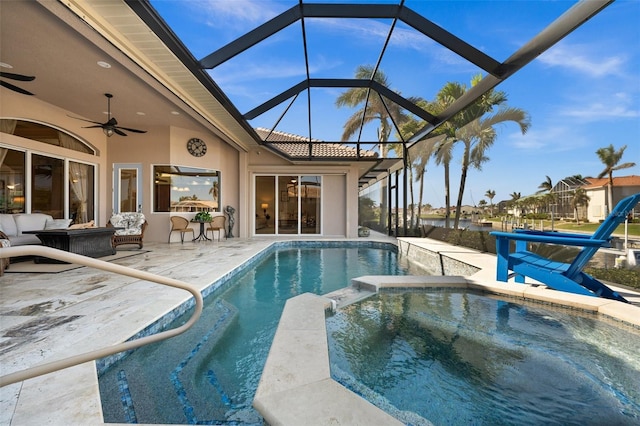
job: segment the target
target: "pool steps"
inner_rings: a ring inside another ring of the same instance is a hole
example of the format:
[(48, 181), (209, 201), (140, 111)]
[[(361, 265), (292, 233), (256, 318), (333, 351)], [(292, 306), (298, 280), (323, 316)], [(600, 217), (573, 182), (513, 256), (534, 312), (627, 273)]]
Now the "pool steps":
[(256, 393), (253, 404), (264, 418), (267, 424), (276, 425), (302, 425), (325, 424), (348, 425), (402, 425), (402, 423), (332, 379), (329, 364), (328, 345), (325, 321), (325, 312), (331, 309), (332, 303), (329, 298), (306, 293), (288, 300), (285, 305)]

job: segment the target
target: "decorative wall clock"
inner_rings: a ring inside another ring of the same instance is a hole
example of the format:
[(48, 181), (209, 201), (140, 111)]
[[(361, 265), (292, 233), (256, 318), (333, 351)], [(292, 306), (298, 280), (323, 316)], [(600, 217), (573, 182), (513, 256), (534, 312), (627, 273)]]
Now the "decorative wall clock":
[(187, 143), (187, 148), (190, 154), (196, 157), (200, 157), (206, 154), (207, 148), (206, 143), (202, 140), (198, 138), (191, 138)]

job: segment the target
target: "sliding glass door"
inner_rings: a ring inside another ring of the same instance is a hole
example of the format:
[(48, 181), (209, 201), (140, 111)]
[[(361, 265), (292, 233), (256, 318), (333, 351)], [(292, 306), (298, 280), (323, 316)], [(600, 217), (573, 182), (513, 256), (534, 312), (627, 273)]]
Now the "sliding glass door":
[(255, 223), (254, 230), (255, 234), (276, 234), (280, 235), (321, 234), (321, 208), (322, 180), (321, 176), (279, 175), (277, 176), (256, 176), (255, 183)]
[(278, 206), (278, 234), (298, 234), (299, 219), (298, 198), (298, 176), (278, 176), (278, 188), (280, 196)]

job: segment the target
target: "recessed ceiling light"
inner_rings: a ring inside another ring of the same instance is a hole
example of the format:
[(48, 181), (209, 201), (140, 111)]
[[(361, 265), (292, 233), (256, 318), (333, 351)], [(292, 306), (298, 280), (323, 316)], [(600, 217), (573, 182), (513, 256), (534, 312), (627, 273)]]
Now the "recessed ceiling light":
[(141, 111), (135, 113), (140, 116), (144, 116), (147, 115), (143, 112), (139, 112)]
[(13, 68), (13, 66), (9, 64), (2, 62), (0, 62), (0, 67), (12, 69), (10, 68)]
[(181, 114), (177, 111), (171, 111), (171, 114), (175, 115), (179, 115)]
[(102, 61), (98, 61), (97, 63), (100, 67), (107, 68), (111, 68), (111, 65), (109, 63)]

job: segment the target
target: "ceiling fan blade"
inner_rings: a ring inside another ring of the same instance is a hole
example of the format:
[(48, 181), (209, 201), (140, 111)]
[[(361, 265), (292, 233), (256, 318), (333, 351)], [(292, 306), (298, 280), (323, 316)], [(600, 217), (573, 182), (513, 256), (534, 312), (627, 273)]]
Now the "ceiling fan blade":
[(0, 77), (2, 77), (20, 81), (33, 81), (35, 78), (35, 76), (28, 76), (19, 74), (4, 72), (0, 71)]
[[(72, 118), (83, 121), (96, 124), (102, 126), (108, 124), (106, 123), (102, 123), (94, 121), (81, 118), (68, 115), (71, 119)], [(92, 125), (91, 127), (93, 127)]]
[(139, 133), (145, 133), (148, 131), (141, 130), (130, 128), (122, 127), (120, 126), (117, 128), (122, 129), (130, 132)]
[(32, 95), (34, 94), (30, 92), (14, 85), (4, 81), (0, 80), (0, 85), (8, 89), (15, 91), (15, 92), (27, 95)]
[[(102, 123), (77, 117), (69, 116), (69, 117), (87, 122), (95, 124), (92, 126), (87, 126), (82, 128), (97, 128), (99, 127), (106, 131), (110, 131), (121, 136), (128, 136), (123, 130), (136, 133), (146, 133), (146, 131), (131, 128), (121, 127), (117, 126), (118, 122), (117, 122), (116, 118), (111, 116), (110, 105), (110, 101), (113, 95), (105, 93), (106, 98), (107, 96), (108, 110), (108, 115), (109, 119), (106, 123)], [(112, 136), (109, 133), (108, 136)]]
[(98, 124), (97, 125), (89, 126), (84, 126), (81, 128), (104, 128), (104, 125)]

